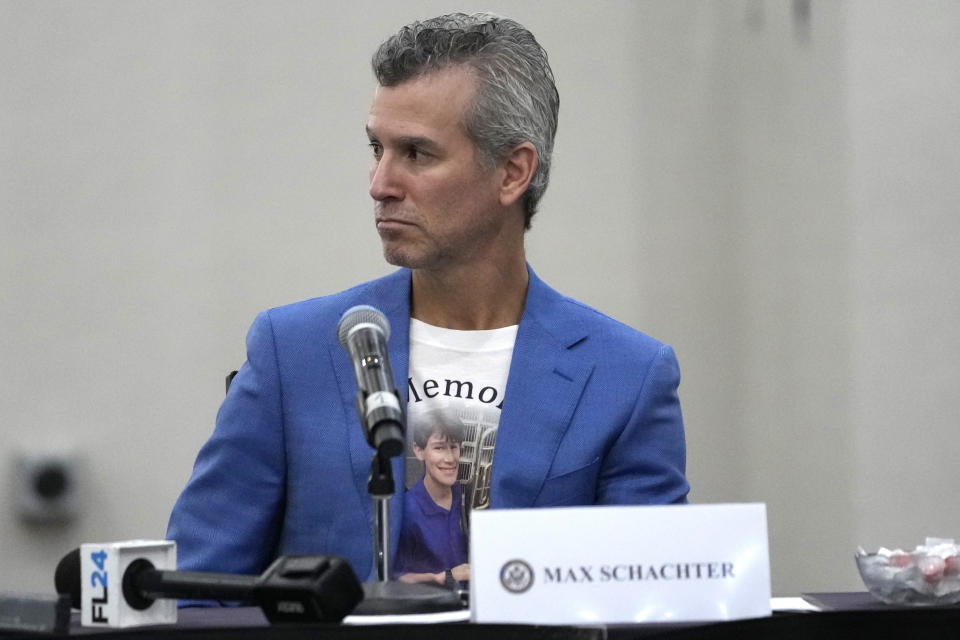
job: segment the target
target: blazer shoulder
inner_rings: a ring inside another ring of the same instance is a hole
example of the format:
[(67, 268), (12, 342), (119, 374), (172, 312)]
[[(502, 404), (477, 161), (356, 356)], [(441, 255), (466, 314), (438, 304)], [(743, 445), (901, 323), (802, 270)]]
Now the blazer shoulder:
[(641, 354), (652, 358), (669, 347), (665, 343), (578, 300), (553, 291), (555, 295), (555, 308), (558, 317), (566, 319), (564, 321), (582, 328), (583, 338), (577, 345), (591, 350), (600, 349), (608, 352), (635, 356)]

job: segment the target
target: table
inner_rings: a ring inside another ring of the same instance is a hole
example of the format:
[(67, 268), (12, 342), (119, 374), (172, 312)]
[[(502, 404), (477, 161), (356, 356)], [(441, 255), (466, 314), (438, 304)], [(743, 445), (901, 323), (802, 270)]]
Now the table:
[[(666, 640), (742, 640), (774, 638), (778, 640), (841, 640), (901, 638), (912, 640), (960, 639), (960, 607), (904, 608), (882, 604), (864, 593), (824, 593), (804, 594), (804, 598), (820, 607), (820, 612), (776, 612), (771, 617), (710, 623), (585, 626), (544, 626), (505, 624), (472, 624), (465, 622), (427, 624), (355, 625), (303, 624), (270, 627), (259, 608), (249, 607), (181, 609), (177, 625), (115, 630), (83, 628), (79, 626), (79, 613), (74, 613), (69, 635), (91, 640), (190, 640), (202, 638), (212, 640), (240, 639), (257, 640), (360, 640), (382, 638), (393, 640), (625, 640), (659, 638)], [(65, 636), (0, 633), (0, 638), (61, 638)]]

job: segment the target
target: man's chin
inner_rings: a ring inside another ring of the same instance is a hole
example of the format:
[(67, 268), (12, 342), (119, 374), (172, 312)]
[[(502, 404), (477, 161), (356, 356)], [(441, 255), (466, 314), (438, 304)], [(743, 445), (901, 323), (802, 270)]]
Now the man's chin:
[(383, 255), (386, 262), (394, 266), (412, 269), (420, 268), (420, 261), (417, 260), (407, 252), (386, 246), (383, 247)]

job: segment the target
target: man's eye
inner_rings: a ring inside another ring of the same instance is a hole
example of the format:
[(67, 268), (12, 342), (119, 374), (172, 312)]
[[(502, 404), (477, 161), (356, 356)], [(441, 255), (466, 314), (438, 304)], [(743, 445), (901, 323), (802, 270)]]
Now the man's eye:
[(383, 148), (381, 144), (377, 142), (370, 142), (369, 146), (372, 151), (374, 158), (379, 159), (382, 157), (383, 152)]
[(409, 147), (406, 152), (406, 157), (411, 160), (416, 160), (421, 159), (422, 155), (419, 150), (413, 147)]

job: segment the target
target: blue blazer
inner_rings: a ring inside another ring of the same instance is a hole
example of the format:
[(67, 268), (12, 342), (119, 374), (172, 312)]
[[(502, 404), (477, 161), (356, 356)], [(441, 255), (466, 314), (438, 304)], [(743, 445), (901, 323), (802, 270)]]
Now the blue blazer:
[[(373, 504), (366, 487), (372, 453), (355, 410), (356, 381), (349, 355), (339, 344), (335, 332), (341, 315), (353, 305), (369, 304), (383, 311), (391, 325), (388, 349), (398, 389), (407, 394), (411, 272), (404, 269), (340, 293), (265, 311), (256, 318), (247, 337), (248, 358), (233, 381), (217, 416), (215, 431), (199, 452), (190, 480), (172, 511), (167, 537), (178, 542), (178, 566), (182, 569), (258, 574), (279, 554), (335, 554), (347, 558), (361, 579), (373, 579)], [(608, 504), (666, 504), (686, 501), (684, 432), (678, 396), (679, 368), (671, 348), (551, 289), (530, 270), (530, 282), (505, 391), (492, 472), (491, 508), (505, 508)], [(402, 522), (403, 495), (390, 499), (391, 545), (394, 558)], [(396, 485), (402, 493), (404, 465), (401, 455), (392, 462)]]

